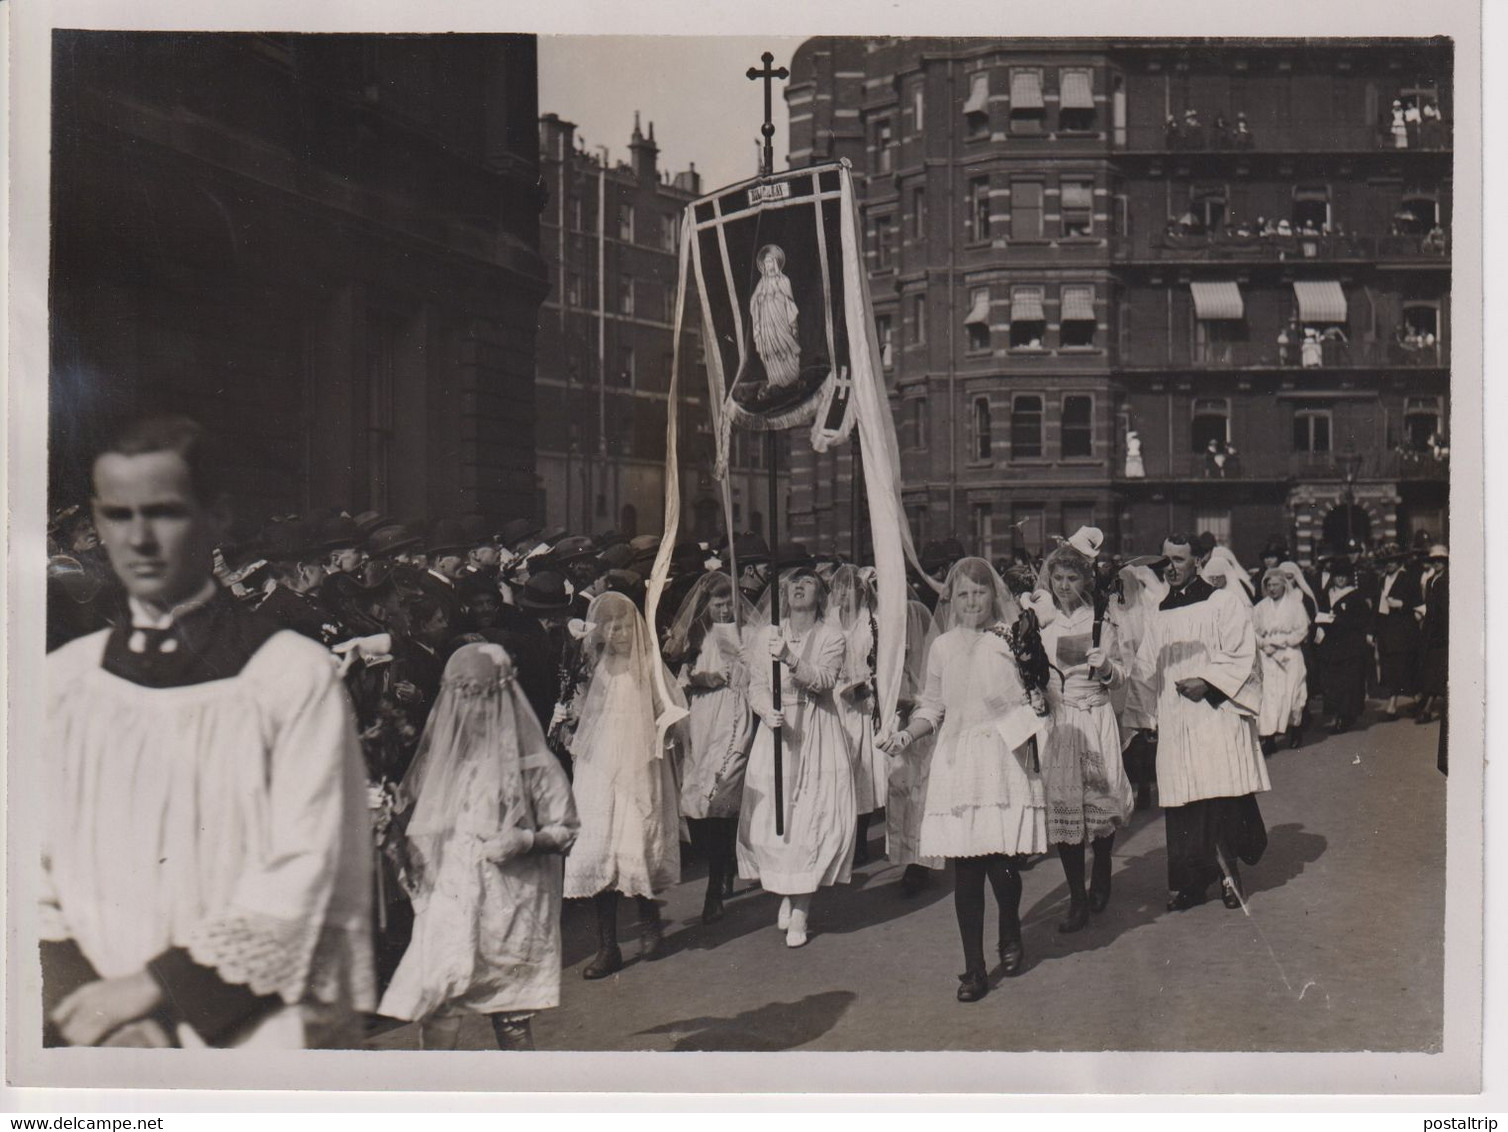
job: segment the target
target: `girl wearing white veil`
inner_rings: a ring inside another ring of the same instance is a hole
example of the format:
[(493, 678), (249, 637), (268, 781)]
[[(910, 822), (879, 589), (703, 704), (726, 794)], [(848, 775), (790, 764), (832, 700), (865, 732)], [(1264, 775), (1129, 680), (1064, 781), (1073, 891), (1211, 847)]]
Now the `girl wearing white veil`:
[(754, 610), (725, 572), (708, 572), (697, 579), (674, 618), (663, 651), (670, 663), (679, 667), (679, 682), (689, 702), (688, 739), (680, 792), (680, 812), (686, 819), (693, 839), (707, 859), (708, 874), (702, 922), (711, 924), (724, 917), (723, 901), (736, 874), (737, 822), (754, 723), (749, 694), (750, 675), (743, 648), (753, 628)]
[(663, 929), (654, 896), (679, 882), (679, 814), (675, 767), (670, 747), (682, 738), (683, 724), (663, 734), (660, 721), (682, 705), (678, 686), (667, 675), (664, 684), (675, 702), (668, 705), (660, 699), (653, 668), (660, 663), (642, 616), (629, 597), (611, 590), (594, 598), (589, 606), (585, 641), (587, 676), (567, 715), (575, 724), (570, 746), (575, 768), (573, 787), (582, 829), (564, 870), (566, 898), (593, 897), (600, 950), (582, 972), (585, 979), (601, 979), (622, 969), (623, 961), (616, 934), (619, 894), (635, 897), (641, 932), (640, 958), (656, 960), (663, 951)]
[(1200, 576), (1217, 589), (1226, 588), (1230, 580), (1234, 579), (1245, 591), (1249, 605), (1254, 597), (1253, 587), (1248, 573), (1242, 566), (1229, 548), (1218, 544), (1211, 552), (1206, 562), (1200, 569)]
[(1299, 747), (1302, 722), (1307, 701), (1307, 669), (1302, 650), (1310, 629), (1310, 619), (1294, 576), (1303, 579), (1296, 564), (1286, 563), (1265, 572), (1262, 581), (1264, 597), (1252, 611), (1262, 675), (1262, 691), (1258, 717), (1258, 733), (1263, 753), (1269, 756), (1274, 752), (1279, 737), (1286, 733), (1290, 748)]
[(988, 878), (999, 908), (999, 951), (1004, 975), (1018, 975), (1025, 961), (1018, 913), (1022, 887), (1019, 869), (1024, 856), (1047, 850), (1046, 811), (1041, 774), (1034, 762), (1032, 741), (1043, 732), (1043, 722), (1031, 706), (1006, 634), (1020, 612), (997, 574), (983, 558), (964, 558), (951, 568), (937, 607), (939, 634), (928, 655), (925, 687), (907, 726), (886, 739), (883, 748), (899, 755), (929, 733), (937, 732), (921, 826), (920, 852), (954, 860), (955, 906), (966, 963), (957, 994), (959, 1001), (976, 1002), (989, 990), (983, 952), (984, 884)]
[(1106, 617), (1115, 627), (1112, 658), (1127, 677), (1123, 682), (1111, 685), (1110, 694), (1120, 731), (1123, 765), (1135, 789), (1135, 810), (1149, 809), (1156, 779), (1154, 751), (1147, 733), (1155, 728), (1155, 696), (1145, 682), (1136, 677), (1136, 655), (1140, 642), (1168, 591), (1168, 586), (1150, 565), (1159, 559), (1139, 559), (1124, 565), (1117, 574), (1117, 592), (1107, 608)]
[(845, 639), (845, 661), (838, 685), (837, 704), (854, 761), (857, 820), (854, 865), (863, 865), (869, 862), (867, 831), (874, 812), (885, 806), (888, 787), (888, 761), (875, 749), (873, 680), (875, 673), (876, 626), (874, 620), (876, 594), (867, 573), (851, 563), (837, 567), (831, 580), (825, 618)]
[[(944, 867), (942, 858), (922, 856), (920, 849), (920, 830), (930, 773), (934, 736), (929, 734), (915, 740), (901, 757), (890, 757), (886, 811), (886, 855), (891, 864), (904, 867), (900, 885), (902, 896), (912, 896), (926, 884), (931, 870)], [(938, 634), (933, 614), (919, 601), (911, 599), (907, 607), (906, 653), (898, 702), (899, 723), (903, 726), (907, 724), (925, 689), (927, 655)]]
[(558, 1005), (561, 959), (562, 854), (570, 850), (578, 827), (570, 786), (516, 680), (512, 662), (499, 644), (470, 644), (459, 649), (449, 660), (414, 761), (399, 787), (400, 802), (411, 812), (405, 831), (410, 893), (416, 911), (411, 940), (378, 1009), (385, 1016), (419, 1021), (423, 1048), (454, 1048), (464, 1013), (489, 1015), (500, 1049), (533, 1049), (530, 1019), (535, 1011)]
[[(1091, 912), (1103, 912), (1110, 898), (1114, 831), (1128, 821), (1133, 807), (1132, 791), (1122, 763), (1120, 730), (1109, 693), (1111, 685), (1124, 681), (1124, 672), (1114, 659), (1116, 648), (1114, 623), (1101, 620), (1096, 641), (1095, 579), (1093, 561), (1065, 542), (1046, 557), (1040, 576), (1057, 614), (1041, 629), (1044, 648), (1058, 671), (1047, 687), (1051, 724), (1042, 759), (1048, 809), (1048, 835), (1061, 860), (1070, 895), (1069, 911), (1057, 930), (1068, 934), (1086, 927)], [(1093, 868), (1087, 894), (1085, 886), (1085, 843), (1093, 843)]]
[[(787, 947), (797, 948), (806, 944), (810, 898), (821, 887), (849, 881), (855, 825), (854, 776), (848, 742), (833, 696), (846, 656), (843, 635), (822, 620), (826, 589), (813, 570), (803, 565), (780, 575), (782, 619), (780, 626), (764, 625), (751, 635), (746, 652), (751, 679), (751, 699), (759, 720), (745, 778), (737, 852), (740, 875), (783, 897), (776, 925), (786, 933)], [(783, 834), (775, 834), (774, 730), (782, 734)], [(781, 709), (773, 708), (771, 659), (780, 661)]]

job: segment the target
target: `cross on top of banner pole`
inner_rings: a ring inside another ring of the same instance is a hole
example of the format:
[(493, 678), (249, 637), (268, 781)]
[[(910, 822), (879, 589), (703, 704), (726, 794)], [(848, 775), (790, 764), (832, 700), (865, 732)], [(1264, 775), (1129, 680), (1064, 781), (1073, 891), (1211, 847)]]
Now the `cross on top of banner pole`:
[(762, 69), (750, 67), (746, 73), (748, 79), (752, 81), (764, 81), (764, 121), (760, 131), (764, 138), (763, 175), (767, 176), (773, 173), (773, 147), (772, 140), (775, 132), (772, 109), (772, 83), (774, 79), (785, 80), (790, 76), (786, 67), (773, 68), (774, 55), (770, 52), (764, 52), (761, 57), (764, 65)]

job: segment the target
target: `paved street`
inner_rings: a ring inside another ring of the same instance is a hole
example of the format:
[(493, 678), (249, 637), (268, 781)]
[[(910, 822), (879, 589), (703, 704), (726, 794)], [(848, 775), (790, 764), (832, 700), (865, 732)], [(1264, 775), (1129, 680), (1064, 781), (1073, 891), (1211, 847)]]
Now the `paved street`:
[[(562, 1005), (534, 1021), (541, 1050), (1340, 1050), (1437, 1050), (1442, 1026), (1445, 780), (1435, 768), (1438, 724), (1382, 723), (1370, 713), (1359, 730), (1275, 755), (1269, 762), (1274, 790), (1260, 798), (1271, 841), (1261, 865), (1244, 870), (1251, 915), (1212, 903), (1183, 913), (1166, 913), (1164, 836), (1160, 810), (1138, 813), (1116, 844), (1113, 901), (1086, 931), (1068, 937), (1056, 932), (1068, 898), (1057, 859), (1039, 859), (1024, 875), (1023, 915), (1028, 967), (974, 1005), (954, 1000), (961, 959), (947, 874), (913, 900), (899, 896), (899, 871), (879, 857), (844, 888), (823, 890), (814, 903), (812, 942), (791, 952), (774, 926), (777, 899), (742, 884), (723, 923), (701, 926), (701, 863), (688, 861), (685, 881), (666, 898), (668, 955), (654, 964), (632, 961), (617, 977), (589, 984), (579, 974), (593, 948), (589, 908), (567, 907)], [(416, 1049), (416, 1027), (403, 1025), (372, 1037), (375, 1049)], [(491, 1031), (477, 1018), (463, 1029), (462, 1048), (491, 1049)], [(621, 927), (626, 958), (636, 954), (632, 909), (625, 903)], [(987, 913), (986, 950), (993, 956), (993, 901)]]

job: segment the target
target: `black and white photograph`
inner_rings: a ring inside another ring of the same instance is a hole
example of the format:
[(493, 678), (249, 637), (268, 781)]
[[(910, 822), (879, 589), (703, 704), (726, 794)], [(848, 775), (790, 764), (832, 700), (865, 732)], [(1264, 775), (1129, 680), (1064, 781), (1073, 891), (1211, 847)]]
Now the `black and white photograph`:
[(1469, 3), (1389, 29), (1374, 13), (1306, 21), (1086, 19), (1056, 33), (1009, 17), (891, 35), (884, 22), (744, 18), (725, 32), (624, 17), (597, 26), (463, 13), (311, 15), (184, 11), (165, 21), (21, 1), (12, 166), (10, 229), (7, 1075), (13, 1085), (174, 1088), (208, 1079), (239, 1088), (810, 1090), (1116, 1093), (1474, 1093), (1482, 1087), (1484, 712), (1480, 49)]

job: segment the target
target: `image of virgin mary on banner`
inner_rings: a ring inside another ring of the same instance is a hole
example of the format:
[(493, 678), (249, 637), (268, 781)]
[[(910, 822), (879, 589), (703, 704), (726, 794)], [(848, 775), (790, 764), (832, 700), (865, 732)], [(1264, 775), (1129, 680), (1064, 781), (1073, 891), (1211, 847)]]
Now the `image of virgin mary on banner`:
[(785, 429), (813, 423), (813, 444), (821, 450), (851, 429), (850, 365), (845, 296), (841, 165), (830, 165), (781, 174), (730, 187), (693, 203), (694, 262), (708, 344), (708, 362), (715, 395), (722, 406), (718, 453), (723, 457), (730, 428)]

